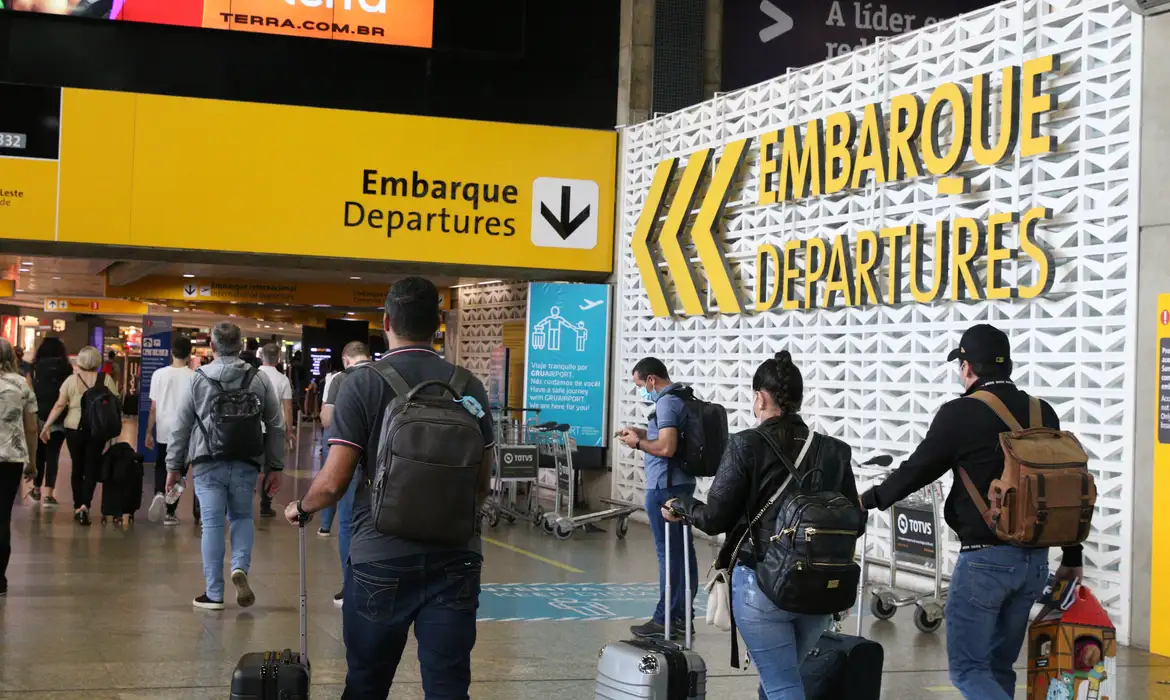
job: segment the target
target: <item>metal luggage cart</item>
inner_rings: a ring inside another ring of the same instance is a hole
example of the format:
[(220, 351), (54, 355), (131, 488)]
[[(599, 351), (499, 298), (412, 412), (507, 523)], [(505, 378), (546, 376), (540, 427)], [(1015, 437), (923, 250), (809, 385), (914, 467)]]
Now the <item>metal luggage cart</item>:
[[(496, 432), (495, 458), (492, 473), (492, 494), (481, 507), (481, 516), (490, 527), (497, 527), (502, 516), (510, 523), (514, 523), (519, 519), (534, 523), (538, 522), (543, 513), (536, 492), (535, 484), (539, 473), (539, 448), (532, 428), (540, 412), (540, 408), (521, 408), (506, 407), (493, 409)], [(518, 505), (520, 484), (527, 484), (523, 509)], [(527, 414), (533, 415), (534, 419), (526, 422), (523, 417)]]
[[(571, 427), (566, 424), (545, 423), (531, 427), (539, 438), (542, 451), (551, 456), (555, 472), (554, 501), (553, 510), (542, 514), (538, 519), (539, 526), (548, 534), (552, 534), (561, 540), (568, 540), (577, 529), (597, 528), (596, 523), (613, 518), (617, 520), (617, 536), (623, 539), (628, 531), (628, 516), (641, 508), (629, 505), (618, 505), (601, 511), (579, 515), (575, 515), (576, 493), (576, 476), (572, 463), (572, 454), (576, 449), (576, 440), (570, 435)], [(563, 498), (565, 513), (561, 511)]]
[[(915, 606), (914, 623), (919, 630), (925, 633), (934, 633), (942, 626), (948, 589), (943, 583), (943, 491), (941, 483), (935, 482), (891, 508), (890, 585), (877, 587), (871, 592), (870, 611), (874, 617), (884, 620), (892, 619), (899, 608)], [(934, 573), (933, 591), (922, 593), (897, 588), (899, 561), (913, 565), (919, 572), (924, 568)]]

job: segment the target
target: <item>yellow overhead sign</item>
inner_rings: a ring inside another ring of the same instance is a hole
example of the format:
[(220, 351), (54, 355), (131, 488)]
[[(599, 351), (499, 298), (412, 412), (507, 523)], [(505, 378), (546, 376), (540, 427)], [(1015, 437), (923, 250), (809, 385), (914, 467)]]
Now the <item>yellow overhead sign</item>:
[[(208, 278), (204, 277), (188, 278), (148, 276), (129, 284), (120, 286), (107, 286), (106, 293), (113, 296), (193, 303), (218, 303), (316, 305), (378, 308), (383, 306), (388, 287), (384, 284), (330, 283)], [(440, 290), (443, 308), (450, 309), (450, 293), (446, 290)]]
[(0, 238), (224, 251), (605, 273), (611, 272), (617, 136), (609, 132), (72, 89), (33, 88), (0, 84), (0, 101), (35, 105), (44, 112), (31, 121), (52, 125), (51, 133), (28, 134), (23, 157), (0, 157)]
[[(916, 94), (897, 95), (887, 102), (865, 105), (860, 118), (852, 112), (840, 112), (760, 135), (758, 174), (758, 205), (772, 205), (865, 187), (871, 179), (878, 184), (923, 176), (937, 176), (939, 195), (960, 195), (969, 191), (969, 182), (955, 174), (968, 158), (988, 167), (1016, 157), (1039, 156), (1056, 151), (1056, 136), (1041, 134), (1040, 116), (1057, 108), (1055, 95), (1044, 90), (1042, 75), (1059, 70), (1059, 57), (1050, 55), (1003, 68), (998, 108), (992, 94), (990, 74), (975, 75), (971, 92), (957, 82), (939, 85), (925, 101)], [(903, 280), (909, 277), (911, 297), (920, 304), (941, 300), (1032, 298), (1046, 293), (1053, 285), (1055, 262), (1052, 252), (1037, 242), (1037, 228), (1053, 215), (1048, 209), (1036, 207), (1013, 212), (992, 208), (985, 220), (966, 217), (932, 222), (930, 234), (925, 224), (914, 223), (822, 238), (788, 241), (779, 246), (764, 242), (756, 248), (754, 312), (902, 303)], [(680, 158), (671, 157), (658, 164), (632, 237), (633, 254), (655, 316), (671, 316), (664, 277), (651, 248), (656, 239), (685, 316), (710, 312), (680, 238), (687, 222), (692, 220), (690, 234), (719, 313), (739, 313), (742, 309), (739, 291), (715, 235), (752, 138), (727, 143), (717, 162), (712, 147), (691, 154), (677, 179)], [(1010, 286), (1003, 282), (1003, 266), (1018, 258), (1029, 262), (1035, 271), (1034, 284)], [(1004, 246), (1006, 228), (1018, 226), (1018, 249)], [(990, 142), (991, 109), (999, 109), (998, 135)], [(943, 129), (943, 111), (950, 111), (952, 124)], [(901, 264), (908, 247), (908, 265)], [(926, 260), (933, 260), (928, 278)]]
[(78, 298), (74, 297), (62, 298), (45, 298), (44, 303), (44, 311), (50, 312), (125, 314), (145, 314), (149, 312), (147, 304), (123, 299), (93, 298)]
[(0, 280), (0, 298), (14, 296), (15, 292), (15, 280)]

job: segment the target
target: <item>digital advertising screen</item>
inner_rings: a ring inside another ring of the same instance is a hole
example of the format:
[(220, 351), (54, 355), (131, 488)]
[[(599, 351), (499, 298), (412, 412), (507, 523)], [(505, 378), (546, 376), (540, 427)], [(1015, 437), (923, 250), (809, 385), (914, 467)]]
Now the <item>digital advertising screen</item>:
[(0, 0), (0, 9), (121, 21), (139, 22), (380, 44), (430, 48), (433, 42), (434, 0)]

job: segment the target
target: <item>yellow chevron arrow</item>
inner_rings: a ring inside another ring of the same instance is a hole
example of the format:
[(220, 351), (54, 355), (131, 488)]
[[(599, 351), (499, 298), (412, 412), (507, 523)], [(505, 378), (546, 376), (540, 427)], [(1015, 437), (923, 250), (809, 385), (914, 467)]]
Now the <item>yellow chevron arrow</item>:
[(649, 247), (655, 225), (661, 216), (666, 202), (665, 194), (677, 168), (678, 158), (670, 158), (659, 163), (655, 171), (652, 183), (634, 232), (631, 245), (637, 266), (654, 315), (658, 317), (671, 316), (670, 307), (665, 296), (662, 277)]
[(699, 184), (712, 157), (713, 149), (703, 149), (691, 155), (683, 172), (678, 188), (667, 212), (667, 216), (660, 237), (660, 244), (667, 267), (675, 284), (675, 288), (683, 307), (685, 315), (701, 315), (705, 313), (704, 305), (699, 296), (694, 274), (682, 249), (680, 238), (686, 218), (694, 206)]
[(721, 313), (741, 313), (741, 307), (737, 292), (731, 281), (731, 271), (715, 235), (715, 230), (730, 195), (731, 185), (745, 157), (750, 138), (727, 144), (709, 184), (700, 209), (694, 221), (692, 235), (699, 257), (706, 271), (709, 284)]

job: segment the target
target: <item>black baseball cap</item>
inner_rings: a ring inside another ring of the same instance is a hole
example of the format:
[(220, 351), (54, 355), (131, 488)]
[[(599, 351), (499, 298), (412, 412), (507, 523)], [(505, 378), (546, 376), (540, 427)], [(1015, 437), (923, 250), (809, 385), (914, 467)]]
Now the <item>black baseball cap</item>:
[(948, 362), (958, 360), (966, 361), (973, 364), (996, 365), (1003, 365), (1011, 362), (1011, 350), (1009, 338), (1003, 331), (989, 324), (980, 324), (971, 327), (963, 333), (959, 347), (951, 351), (947, 358)]

